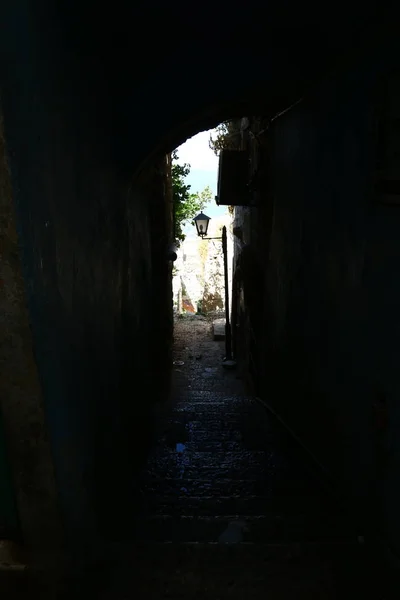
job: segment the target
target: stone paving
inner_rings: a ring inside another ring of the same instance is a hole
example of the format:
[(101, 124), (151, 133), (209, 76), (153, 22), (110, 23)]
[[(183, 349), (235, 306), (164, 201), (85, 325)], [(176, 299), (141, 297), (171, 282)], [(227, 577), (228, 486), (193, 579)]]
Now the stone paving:
[(293, 442), (259, 403), (247, 395), (236, 371), (225, 370), (221, 365), (224, 352), (224, 343), (213, 341), (211, 323), (192, 317), (176, 320), (172, 402), (159, 417), (157, 441), (142, 477), (144, 509), (139, 521), (137, 545), (112, 583), (112, 598), (178, 599), (183, 598), (241, 599), (272, 599), (353, 598), (362, 596), (363, 548), (348, 521), (323, 490), (313, 469), (301, 456)]

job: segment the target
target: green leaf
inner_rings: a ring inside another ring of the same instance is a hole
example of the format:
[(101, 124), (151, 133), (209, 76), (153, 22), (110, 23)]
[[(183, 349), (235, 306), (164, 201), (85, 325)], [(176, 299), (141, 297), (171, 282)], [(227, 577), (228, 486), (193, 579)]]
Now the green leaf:
[(192, 186), (185, 184), (185, 178), (190, 174), (190, 165), (186, 163), (182, 165), (177, 162), (179, 159), (177, 151), (172, 152), (172, 165), (171, 169), (174, 211), (175, 233), (175, 237), (178, 242), (181, 242), (186, 238), (182, 230), (184, 226), (188, 221), (193, 222), (194, 217), (198, 214), (213, 197), (212, 191), (208, 186), (200, 192), (190, 193), (191, 187)]

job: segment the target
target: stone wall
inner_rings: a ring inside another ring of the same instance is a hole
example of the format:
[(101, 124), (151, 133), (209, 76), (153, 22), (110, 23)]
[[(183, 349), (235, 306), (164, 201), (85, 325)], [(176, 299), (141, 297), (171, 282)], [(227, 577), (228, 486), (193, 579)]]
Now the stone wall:
[[(167, 397), (172, 319), (171, 266), (166, 257), (170, 234), (165, 203), (165, 161), (149, 166), (134, 180), (118, 170), (83, 104), (59, 104), (42, 89), (36, 103), (15, 103), (13, 95), (4, 94), (5, 129), (13, 195), (6, 194), (3, 214), (5, 253), (2, 257), (3, 301), (11, 329), (3, 339), (6, 379), (2, 381), (2, 405), (10, 440), (10, 461), (16, 483), (23, 538), (44, 542), (46, 527), (57, 537), (53, 521), (60, 510), (69, 549), (77, 565), (107, 552), (108, 545), (131, 535), (138, 492), (134, 479), (150, 443), (152, 406)], [(19, 254), (12, 210), (22, 245)], [(48, 455), (46, 428), (50, 432), (51, 459)], [(18, 271), (21, 255), (25, 289)], [(53, 465), (58, 488), (54, 492)], [(54, 553), (54, 539), (47, 549)], [(23, 304), (26, 296), (29, 313)]]
[[(271, 123), (265, 142), (268, 152), (264, 165), (268, 177), (258, 187), (257, 215), (254, 219), (256, 262), (264, 264), (263, 276), (256, 279), (256, 293), (265, 294), (265, 306), (258, 319), (264, 335), (259, 357), (260, 392), (334, 478), (347, 499), (351, 498), (363, 531), (400, 554), (400, 522), (397, 508), (400, 491), (399, 444), (398, 428), (399, 394), (396, 341), (398, 337), (400, 291), (396, 263), (400, 250), (398, 231), (400, 215), (396, 194), (383, 194), (375, 185), (382, 175), (382, 161), (391, 163), (384, 174), (388, 180), (398, 179), (398, 104), (400, 85), (394, 62), (397, 50), (389, 44), (378, 53), (359, 56), (345, 69), (326, 78), (315, 92)], [(384, 140), (376, 137), (383, 128)], [(386, 113), (381, 115), (383, 102)]]
[(8, 539), (20, 541), (22, 536), (26, 553), (25, 560), (29, 560), (31, 565), (38, 568), (54, 564), (54, 559), (61, 559), (63, 536), (52, 456), (44, 416), (43, 394), (34, 354), (31, 327), (26, 300), (26, 288), (23, 281), (21, 258), (5, 140), (2, 119), (0, 114), (0, 282), (1, 289), (0, 300), (0, 467), (0, 534)]
[[(58, 521), (58, 507), (77, 561), (93, 559), (103, 542), (129, 534), (135, 491), (131, 476), (134, 459), (144, 453), (141, 441), (150, 403), (166, 390), (152, 374), (164, 352), (158, 350), (159, 331), (169, 330), (167, 313), (158, 308), (165, 295), (162, 234), (155, 245), (150, 232), (159, 216), (166, 217), (147, 185), (157, 176), (152, 166), (158, 157), (175, 148), (190, 135), (258, 105), (272, 116), (298, 98), (349, 44), (357, 45), (358, 35), (372, 13), (366, 8), (339, 14), (336, 27), (320, 28), (307, 22), (307, 16), (271, 4), (269, 12), (270, 31), (265, 35), (265, 20), (259, 19), (259, 5), (250, 3), (239, 19), (222, 4), (193, 16), (178, 5), (160, 5), (154, 20), (154, 5), (119, 0), (111, 7), (90, 1), (65, 3), (14, 1), (0, 3), (0, 19), (4, 27), (0, 39), (0, 81), (18, 237), (21, 247), (20, 259), (12, 254), (12, 272), (8, 275), (6, 297), (19, 297), (16, 305), (7, 305), (19, 333), (15, 364), (19, 367), (14, 390), (18, 400), (9, 404), (30, 414), (15, 420), (2, 404), (7, 436), (19, 447), (8, 445), (15, 478), (21, 460), (26, 466), (21, 489), (34, 493), (28, 473), (43, 479), (42, 499), (33, 500), (25, 519), (16, 493), (23, 533), (26, 538), (30, 521), (32, 538), (40, 544), (47, 506), (49, 523)], [(174, 45), (174, 52), (148, 52), (143, 49), (143, 37), (131, 34), (137, 26), (164, 48)], [(238, 63), (247, 64), (246, 86), (238, 85)], [(210, 45), (209, 26), (210, 18), (219, 34)], [(49, 460), (46, 429), (50, 438), (53, 461)], [(288, 16), (294, 29), (287, 36)], [(52, 462), (55, 466), (56, 491), (53, 484)], [(22, 279), (25, 285), (26, 310), (23, 299)], [(348, 27), (355, 14), (357, 27)], [(170, 90), (185, 90), (180, 94), (170, 94)], [(29, 467), (30, 456), (36, 468)]]
[[(178, 258), (175, 264), (174, 289), (174, 302), (177, 306), (178, 296), (182, 295), (185, 310), (191, 310), (209, 313), (217, 311), (223, 311), (225, 307), (224, 284), (224, 271), (222, 247), (221, 240), (202, 240), (194, 233), (190, 233), (183, 242), (178, 251)], [(210, 221), (208, 237), (221, 237), (223, 224), (227, 227), (228, 267), (228, 277), (231, 282), (233, 251), (233, 244), (231, 228), (231, 215), (227, 215), (215, 218)]]

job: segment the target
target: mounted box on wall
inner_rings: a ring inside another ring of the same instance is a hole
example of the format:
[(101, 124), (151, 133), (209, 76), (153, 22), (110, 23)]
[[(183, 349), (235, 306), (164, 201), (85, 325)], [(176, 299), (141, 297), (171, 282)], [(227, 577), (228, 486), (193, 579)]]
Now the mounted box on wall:
[(233, 206), (249, 206), (251, 196), (248, 185), (249, 171), (249, 155), (247, 151), (233, 150), (221, 150), (219, 157), (218, 186), (218, 194), (215, 199), (218, 205)]

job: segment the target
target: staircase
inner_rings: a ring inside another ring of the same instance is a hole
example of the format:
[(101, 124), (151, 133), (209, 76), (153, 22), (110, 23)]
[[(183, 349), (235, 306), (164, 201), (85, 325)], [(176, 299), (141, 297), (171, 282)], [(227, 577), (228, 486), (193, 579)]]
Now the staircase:
[(358, 543), (356, 533), (323, 490), (313, 469), (300, 458), (293, 443), (258, 403), (245, 395), (241, 381), (220, 366), (224, 346), (213, 341), (208, 325), (194, 321), (180, 323), (174, 359), (182, 363), (174, 369), (174, 405), (162, 422), (158, 443), (149, 459), (141, 482), (145, 500), (138, 528), (138, 541), (126, 564), (119, 572), (112, 597), (158, 599), (202, 598), (223, 599), (267, 599), (355, 598), (360, 596), (363, 564), (362, 546)]

